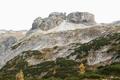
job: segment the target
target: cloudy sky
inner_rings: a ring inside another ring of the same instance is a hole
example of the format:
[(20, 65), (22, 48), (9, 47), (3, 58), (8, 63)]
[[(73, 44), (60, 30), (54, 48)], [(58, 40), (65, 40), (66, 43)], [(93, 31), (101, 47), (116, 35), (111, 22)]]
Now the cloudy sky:
[(35, 18), (40, 16), (42, 17), (46, 17), (48, 16), (50, 12), (64, 12), (68, 13), (78, 11), (84, 12), (89, 12), (94, 14), (98, 23), (105, 22), (110, 22), (118, 20), (120, 20), (120, 0), (0, 0), (0, 29), (15, 30), (19, 30), (30, 29), (33, 21)]

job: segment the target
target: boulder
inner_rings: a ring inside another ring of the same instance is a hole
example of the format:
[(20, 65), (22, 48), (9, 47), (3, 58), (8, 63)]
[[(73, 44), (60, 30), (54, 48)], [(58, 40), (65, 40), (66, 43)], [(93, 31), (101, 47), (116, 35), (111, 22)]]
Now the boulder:
[(93, 14), (86, 12), (73, 12), (69, 14), (68, 14), (66, 19), (67, 19), (68, 22), (79, 24), (79, 23), (86, 24), (94, 24), (95, 23), (95, 19)]

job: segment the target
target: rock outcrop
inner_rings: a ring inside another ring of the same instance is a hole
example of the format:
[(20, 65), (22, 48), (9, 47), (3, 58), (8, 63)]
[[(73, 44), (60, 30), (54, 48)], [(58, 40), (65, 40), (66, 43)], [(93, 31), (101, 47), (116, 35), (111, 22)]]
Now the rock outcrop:
[(79, 23), (84, 24), (95, 24), (95, 19), (93, 14), (86, 12), (74, 12), (69, 14), (68, 13), (67, 20), (69, 22), (79, 24)]
[(54, 12), (55, 13), (51, 13), (48, 18), (44, 18), (43, 21), (43, 23), (42, 23), (40, 27), (39, 25), (40, 29), (45, 30), (43, 31), (49, 30), (61, 24), (65, 18), (65, 14), (64, 13), (60, 13)]
[(65, 13), (62, 13), (55, 12), (51, 13), (48, 17), (43, 19), (40, 17), (36, 18), (33, 23), (32, 26), (32, 31), (34, 29), (38, 29), (39, 28), (44, 31), (46, 31), (55, 27), (62, 23), (66, 16), (65, 17)]
[(71, 13), (66, 16), (66, 13), (52, 12), (54, 13), (50, 13), (48, 17), (42, 19), (41, 17), (36, 18), (33, 23), (32, 26), (31, 30), (27, 33), (29, 34), (35, 32), (35, 31), (41, 29), (39, 30), (46, 31), (52, 29), (58, 26), (62, 23), (64, 22), (62, 21), (66, 21), (66, 23), (69, 22), (70, 23), (79, 24), (92, 25), (96, 23), (95, 20), (94, 15), (90, 13), (86, 12), (75, 12)]
[(39, 29), (39, 27), (41, 24), (43, 20), (41, 17), (39, 17), (35, 19), (32, 25), (32, 26), (31, 30), (38, 29)]

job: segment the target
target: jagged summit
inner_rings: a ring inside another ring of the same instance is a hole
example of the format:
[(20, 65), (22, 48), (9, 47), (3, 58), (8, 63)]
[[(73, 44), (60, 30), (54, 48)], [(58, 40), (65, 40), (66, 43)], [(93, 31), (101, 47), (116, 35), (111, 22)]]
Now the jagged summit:
[(32, 25), (32, 29), (36, 29), (40, 28), (41, 30), (46, 31), (53, 28), (57, 26), (62, 22), (63, 22), (64, 19), (65, 21), (65, 17), (66, 17), (64, 13), (52, 12), (54, 13), (50, 13), (49, 16), (43, 19), (40, 17), (36, 18), (33, 23)]
[(36, 18), (33, 23), (32, 26), (31, 31), (30, 29), (29, 33), (32, 32), (32, 31), (37, 29), (38, 30), (39, 29), (43, 31), (47, 31), (54, 28), (58, 26), (64, 22), (66, 22), (66, 24), (69, 23), (78, 24), (91, 25), (96, 23), (95, 20), (94, 15), (90, 13), (86, 12), (73, 12), (67, 15), (65, 14), (67, 13), (53, 12), (51, 13), (50, 13), (48, 17), (42, 19), (41, 17)]

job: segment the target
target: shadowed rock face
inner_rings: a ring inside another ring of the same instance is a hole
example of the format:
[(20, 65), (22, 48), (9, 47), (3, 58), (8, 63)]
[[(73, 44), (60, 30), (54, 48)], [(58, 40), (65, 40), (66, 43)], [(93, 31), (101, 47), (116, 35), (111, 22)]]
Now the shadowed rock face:
[(41, 24), (43, 20), (41, 17), (39, 17), (35, 19), (32, 25), (32, 30), (37, 29), (39, 29), (39, 27)]
[(79, 24), (78, 23), (86, 24), (84, 23), (88, 24), (86, 23), (90, 24), (94, 24), (95, 22), (94, 15), (90, 13), (86, 12), (75, 12), (68, 14), (67, 19), (68, 22)]

